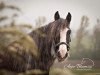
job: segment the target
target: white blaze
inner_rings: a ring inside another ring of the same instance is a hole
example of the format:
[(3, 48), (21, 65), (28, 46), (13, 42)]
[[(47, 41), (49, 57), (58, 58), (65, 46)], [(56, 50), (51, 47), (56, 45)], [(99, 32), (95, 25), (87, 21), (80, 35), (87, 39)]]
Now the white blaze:
[[(57, 51), (59, 51), (62, 58), (64, 57), (67, 52), (67, 46), (65, 44), (61, 44), (59, 47), (59, 50)], [(63, 30), (61, 30), (60, 35), (60, 42), (66, 42), (66, 37), (67, 31), (70, 29), (66, 28)]]

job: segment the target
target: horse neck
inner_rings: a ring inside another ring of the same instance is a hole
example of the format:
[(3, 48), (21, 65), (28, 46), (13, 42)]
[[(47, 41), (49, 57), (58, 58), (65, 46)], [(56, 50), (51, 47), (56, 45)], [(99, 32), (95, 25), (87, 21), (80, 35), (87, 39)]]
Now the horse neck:
[[(40, 55), (40, 59), (42, 59), (40, 61), (47, 63), (49, 59), (50, 60), (53, 61), (54, 60), (52, 54), (51, 55), (52, 44), (52, 40), (49, 41), (50, 35), (51, 30), (49, 26), (45, 26), (47, 27), (42, 27), (37, 29), (33, 31), (29, 34), (33, 39), (37, 45), (38, 49), (40, 52), (39, 51)], [(42, 36), (37, 32), (36, 31), (36, 30), (40, 30), (39, 31), (44, 33), (44, 36)], [(48, 59), (45, 59), (45, 57), (48, 57)]]
[(41, 27), (35, 30), (34, 30), (29, 34), (35, 42), (39, 47), (43, 47), (43, 45), (47, 46), (48, 45), (49, 45), (49, 47), (52, 42), (52, 40), (49, 41), (50, 37), (49, 35), (51, 30), (50, 27), (50, 25), (46, 25), (46, 26)]

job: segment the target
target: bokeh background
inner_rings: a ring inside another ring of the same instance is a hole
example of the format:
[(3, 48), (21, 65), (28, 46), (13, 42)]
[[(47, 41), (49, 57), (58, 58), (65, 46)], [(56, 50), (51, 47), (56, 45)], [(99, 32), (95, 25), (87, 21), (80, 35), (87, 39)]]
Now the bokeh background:
[[(64, 19), (69, 11), (72, 15), (72, 20), (70, 26), (71, 30), (72, 29), (71, 39), (71, 44), (70, 57), (66, 60), (65, 61), (60, 63), (56, 61), (55, 62), (50, 72), (51, 74), (51, 75), (55, 74), (54, 75), (62, 74), (60, 75), (95, 75), (100, 74), (100, 8), (99, 3), (100, 5), (100, 0), (40, 0), (0, 0), (0, 50), (5, 47), (9, 44), (17, 39), (21, 38), (22, 36), (26, 37), (26, 35), (34, 29), (45, 25), (49, 23), (50, 22), (54, 21), (54, 13), (57, 11), (59, 11), (61, 17)], [(88, 70), (84, 69), (80, 70), (76, 68), (69, 68), (64, 66), (67, 64), (74, 65), (74, 66), (81, 63), (84, 58), (89, 59), (85, 61), (84, 65), (89, 65), (91, 64), (90, 59), (94, 62), (94, 66), (92, 66), (92, 68)], [(8, 75), (8, 73), (14, 75), (16, 74), (8, 71), (2, 70), (0, 72), (0, 75)], [(23, 75), (27, 75), (29, 74), (21, 73)], [(25, 40), (22, 41), (26, 41), (26, 38)]]

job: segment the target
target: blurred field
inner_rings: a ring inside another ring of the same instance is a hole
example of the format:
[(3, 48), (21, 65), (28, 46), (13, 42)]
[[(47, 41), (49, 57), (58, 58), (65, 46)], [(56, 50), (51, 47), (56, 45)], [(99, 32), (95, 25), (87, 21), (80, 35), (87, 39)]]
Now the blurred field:
[(74, 74), (79, 75), (100, 75), (100, 68), (95, 68), (91, 70), (86, 70), (88, 71), (84, 70), (79, 70), (75, 69), (71, 70)]
[[(60, 62), (53, 63), (55, 64), (51, 67), (49, 74), (50, 72), (50, 75), (100, 75), (100, 64), (99, 66), (100, 61), (94, 61), (95, 63), (95, 65), (93, 66), (94, 67), (88, 70), (86, 70), (82, 69), (84, 70), (75, 68), (70, 68), (64, 67), (64, 65), (69, 64), (69, 63), (73, 65), (77, 64), (81, 62), (81, 60), (67, 60), (63, 62), (58, 63)], [(22, 73), (15, 73), (3, 70), (0, 70), (0, 75), (34, 75), (34, 73), (39, 74), (45, 73), (43, 71), (37, 70), (30, 70), (26, 72)]]
[[(65, 74), (68, 75), (66, 74), (70, 75), (72, 74), (73, 75), (100, 75), (100, 61), (99, 60), (97, 61), (98, 60), (93, 60), (94, 62), (94, 66), (90, 69), (84, 69), (72, 68), (64, 67), (64, 66), (69, 64), (74, 65), (81, 63), (82, 60), (67, 60), (61, 63), (56, 62), (56, 64), (54, 64), (54, 68), (52, 69), (53, 71), (51, 72), (55, 75), (56, 75), (57, 72), (58, 75), (61, 74), (63, 75), (63, 73), (67, 73)], [(88, 64), (90, 63), (86, 64), (86, 65), (90, 65)], [(70, 72), (71, 74), (69, 74)], [(57, 68), (57, 69), (56, 70), (56, 68)], [(64, 71), (66, 72), (63, 72)]]
[[(74, 69), (60, 68), (52, 68), (50, 71), (50, 75), (100, 75), (100, 68), (95, 68), (91, 70), (85, 71), (87, 70), (80, 70)], [(38, 70), (32, 70), (26, 73), (15, 73), (3, 70), (1, 70), (0, 73), (0, 75), (34, 75), (34, 73), (41, 74), (42, 72)]]

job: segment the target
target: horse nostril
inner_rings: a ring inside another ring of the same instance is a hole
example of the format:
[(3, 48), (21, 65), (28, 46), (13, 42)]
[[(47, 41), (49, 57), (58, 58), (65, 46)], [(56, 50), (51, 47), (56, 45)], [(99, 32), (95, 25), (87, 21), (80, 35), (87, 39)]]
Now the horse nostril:
[(57, 55), (60, 59), (61, 57), (60, 52), (58, 50)]
[(69, 55), (68, 54), (67, 52), (64, 58), (65, 58)]

